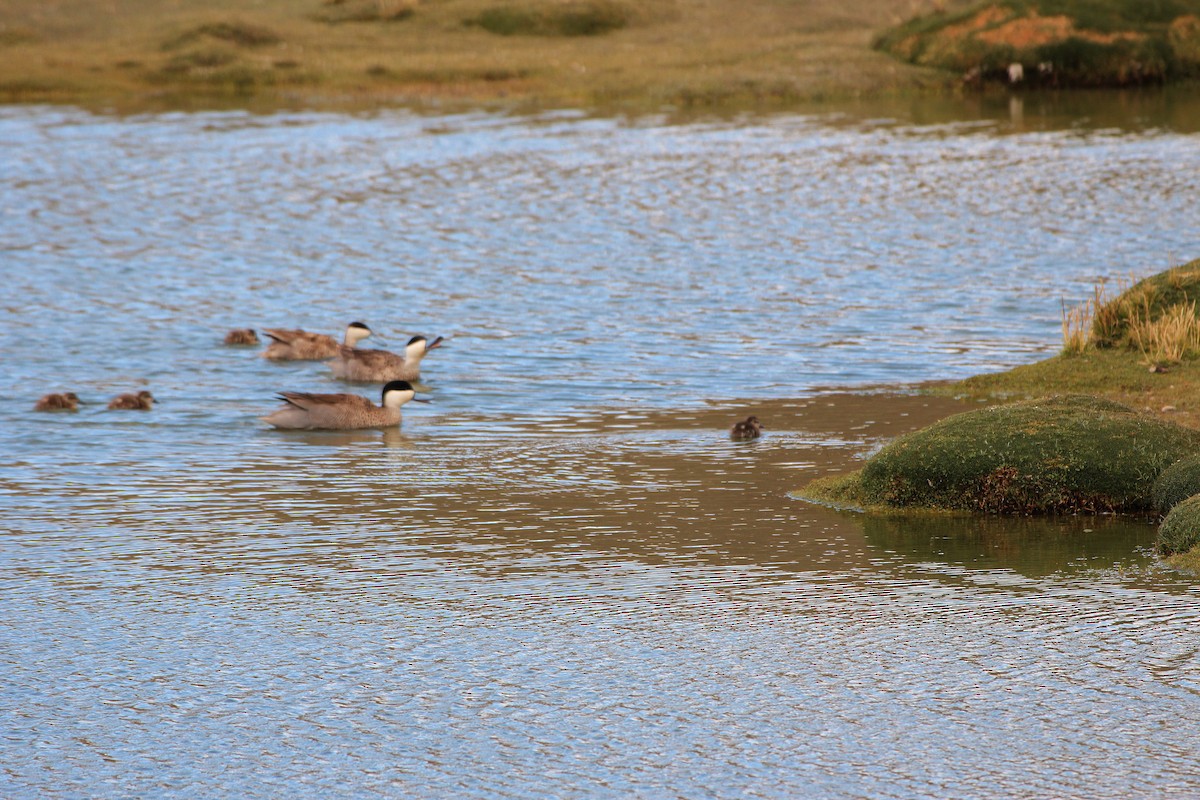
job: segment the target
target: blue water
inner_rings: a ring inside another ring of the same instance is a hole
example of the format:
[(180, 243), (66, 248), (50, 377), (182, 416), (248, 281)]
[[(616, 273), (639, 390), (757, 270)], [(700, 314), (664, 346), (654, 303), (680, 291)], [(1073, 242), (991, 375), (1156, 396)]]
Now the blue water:
[[(1152, 797), (1200, 795), (1197, 585), (1152, 557), (1153, 520), (1077, 519), (1019, 523), (882, 523), (809, 506), (787, 494), (814, 477), (853, 468), (865, 451), (963, 406), (907, 393), (903, 385), (1006, 368), (1057, 352), (1063, 305), (1200, 255), (1200, 152), (1194, 134), (1163, 125), (1030, 124), (1030, 115), (932, 123), (838, 114), (688, 122), (484, 115), (220, 113), (101, 116), (65, 107), (0, 108), (0, 618), (1, 797)], [(366, 344), (399, 348), (413, 332), (448, 337), (422, 366), (434, 403), (407, 407), (401, 430), (284, 435), (260, 423), (279, 390), (377, 392), (339, 383), (322, 363), (274, 364), (220, 341), (230, 327), (301, 327), (333, 334), (362, 319), (381, 335)], [(89, 402), (76, 414), (33, 413), (39, 395), (69, 388)], [(109, 396), (148, 387), (162, 403), (147, 413), (105, 411)], [(768, 424), (762, 441), (734, 446), (724, 431), (750, 411)]]

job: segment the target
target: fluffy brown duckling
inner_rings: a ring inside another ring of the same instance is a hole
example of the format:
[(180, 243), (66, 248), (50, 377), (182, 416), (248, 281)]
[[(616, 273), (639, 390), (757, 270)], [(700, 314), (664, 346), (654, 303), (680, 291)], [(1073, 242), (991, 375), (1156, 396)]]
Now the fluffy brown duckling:
[(234, 329), (227, 333), (224, 340), (224, 345), (256, 345), (260, 343), (259, 337), (253, 329)]
[(118, 409), (141, 410), (147, 411), (151, 409), (153, 404), (157, 402), (149, 391), (145, 390), (141, 390), (136, 393), (125, 393), (117, 396), (110, 401), (107, 408), (115, 410)]
[(76, 394), (72, 392), (47, 394), (38, 400), (34, 407), (35, 411), (76, 411), (80, 401)]
[(736, 422), (732, 427), (730, 433), (731, 439), (741, 441), (749, 440), (757, 438), (761, 435), (763, 427), (756, 416), (750, 416), (745, 420)]

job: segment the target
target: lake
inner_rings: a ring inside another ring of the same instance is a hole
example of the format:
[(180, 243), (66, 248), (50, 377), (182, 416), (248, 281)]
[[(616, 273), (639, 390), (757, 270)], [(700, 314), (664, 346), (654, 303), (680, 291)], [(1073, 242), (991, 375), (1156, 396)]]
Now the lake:
[[(889, 439), (970, 406), (918, 393), (913, 385), (1003, 369), (1058, 352), (1063, 305), (1200, 256), (1200, 99), (1152, 93), (859, 107), (760, 117), (605, 119), (566, 111), (535, 116), (223, 111), (115, 116), (56, 106), (0, 107), (0, 337), (0, 621), (1, 795), (7, 798), (204, 797), (437, 797), (1120, 798), (1200, 795), (1200, 582), (1153, 557), (1154, 519), (1100, 517), (910, 521), (865, 518), (803, 503), (789, 493), (816, 477), (850, 470)], [(278, 433), (261, 422), (280, 390), (378, 392), (379, 386), (340, 384), (323, 362), (274, 363), (221, 340), (231, 327), (298, 327), (338, 335), (354, 319), (377, 331), (364, 345), (400, 349), (413, 333), (447, 338), (422, 364), (432, 403), (408, 405), (398, 431)], [(146, 387), (161, 401), (150, 413), (106, 411), (108, 397)], [(40, 395), (68, 389), (88, 402), (76, 413), (33, 413)], [(752, 412), (767, 425), (763, 439), (731, 443), (728, 426)]]

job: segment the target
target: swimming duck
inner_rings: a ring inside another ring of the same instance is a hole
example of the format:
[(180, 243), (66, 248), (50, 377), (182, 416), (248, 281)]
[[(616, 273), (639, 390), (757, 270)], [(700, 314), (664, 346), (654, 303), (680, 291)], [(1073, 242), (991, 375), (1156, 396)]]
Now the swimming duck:
[(131, 410), (150, 410), (153, 404), (157, 402), (148, 390), (142, 390), (135, 393), (126, 393), (119, 395), (111, 400), (107, 407), (112, 410), (126, 409)]
[(358, 341), (371, 335), (371, 331), (364, 323), (356, 321), (349, 324), (344, 335), (344, 344), (340, 344), (333, 337), (297, 329), (265, 329), (264, 333), (273, 340), (262, 354), (264, 358), (275, 360), (322, 360), (331, 358), (337, 355), (340, 347), (354, 347)]
[(732, 427), (730, 433), (731, 439), (738, 440), (748, 440), (758, 438), (761, 434), (763, 427), (756, 416), (749, 416), (746, 420), (736, 422)]
[(376, 406), (367, 398), (353, 393), (319, 394), (296, 392), (281, 392), (278, 396), (286, 405), (261, 419), (279, 429), (311, 430), (315, 429), (344, 430), (398, 426), (401, 421), (401, 406), (414, 399), (415, 391), (408, 381), (398, 380), (389, 382), (382, 389), (381, 406)]
[(256, 333), (253, 329), (236, 329), (228, 332), (225, 337), (224, 344), (229, 345), (258, 345), (260, 341)]
[(76, 394), (72, 392), (47, 394), (38, 400), (34, 407), (35, 411), (76, 411), (80, 401)]
[(420, 362), (427, 352), (440, 344), (443, 340), (440, 336), (431, 343), (427, 342), (426, 337), (417, 335), (411, 338), (405, 348), (404, 356), (384, 350), (360, 349), (341, 345), (331, 367), (336, 378), (350, 381), (379, 382), (398, 380), (418, 382), (420, 378)]

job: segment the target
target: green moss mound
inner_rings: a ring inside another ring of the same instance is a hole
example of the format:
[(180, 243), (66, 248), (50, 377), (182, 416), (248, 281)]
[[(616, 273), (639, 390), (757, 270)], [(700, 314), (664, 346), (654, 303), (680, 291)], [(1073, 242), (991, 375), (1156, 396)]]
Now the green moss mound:
[(965, 412), (896, 440), (874, 455), (857, 475), (836, 482), (836, 497), (822, 483), (804, 491), (801, 496), (838, 505), (880, 509), (963, 511), (1015, 515), (1090, 512), (1139, 512), (1152, 508), (1152, 484), (1167, 467), (1200, 448), (1200, 432), (1140, 414), (1116, 402), (1090, 396), (1069, 395)]
[(1023, 70), (1019, 83), (1059, 86), (1120, 86), (1161, 82), (1200, 74), (1200, 0), (990, 0), (921, 16), (883, 32), (875, 41), (876, 48), (915, 64), (955, 70), (974, 79), (1013, 82), (1010, 65), (1020, 64)]
[(1179, 502), (1167, 515), (1160, 526), (1156, 546), (1159, 553), (1166, 556), (1184, 553), (1196, 547), (1200, 542), (1200, 494)]
[(1200, 454), (1195, 454), (1177, 461), (1165, 470), (1154, 483), (1152, 489), (1152, 497), (1155, 509), (1164, 515), (1182, 501), (1200, 493)]

